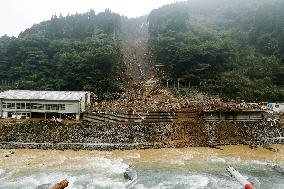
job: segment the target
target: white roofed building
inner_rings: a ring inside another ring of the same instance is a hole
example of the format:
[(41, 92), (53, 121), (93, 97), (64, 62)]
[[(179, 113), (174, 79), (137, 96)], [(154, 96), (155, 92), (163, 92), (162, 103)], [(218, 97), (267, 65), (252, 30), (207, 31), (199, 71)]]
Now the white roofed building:
[(80, 91), (41, 91), (19, 90), (11, 90), (0, 93), (0, 116), (3, 118), (22, 118), (24, 117), (29, 118), (34, 117), (45, 116), (45, 118), (52, 116), (59, 117), (61, 118), (61, 116), (66, 117), (73, 116), (76, 120), (80, 120), (80, 114), (86, 111), (87, 106), (91, 103), (91, 97), (90, 92)]

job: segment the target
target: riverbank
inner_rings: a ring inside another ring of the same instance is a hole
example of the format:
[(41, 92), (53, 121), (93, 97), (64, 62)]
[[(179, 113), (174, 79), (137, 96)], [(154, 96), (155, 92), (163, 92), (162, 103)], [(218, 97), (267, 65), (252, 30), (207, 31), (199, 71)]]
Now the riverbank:
[(114, 150), (118, 149), (122, 150), (141, 149), (175, 148), (192, 147), (214, 147), (222, 145), (230, 145), (247, 144), (253, 147), (259, 146), (268, 143), (276, 143), (281, 144), (284, 140), (268, 140), (268, 138), (272, 138), (284, 136), (284, 125), (281, 123), (272, 124), (264, 121), (256, 122), (207, 122), (197, 119), (196, 120), (179, 122), (165, 123), (141, 124), (134, 123), (128, 124), (104, 123), (92, 123), (88, 122), (72, 123), (58, 123), (42, 121), (27, 121), (20, 123), (8, 123), (0, 125), (0, 148), (9, 149), (23, 148), (38, 149), (50, 149), (65, 150), (69, 149), (78, 150)]
[[(91, 158), (101, 157), (113, 159), (113, 158), (134, 159), (139, 159), (139, 161), (144, 162), (148, 161), (154, 163), (162, 160), (174, 162), (172, 164), (183, 164), (183, 161), (211, 161), (233, 163), (233, 161), (240, 161), (253, 160), (262, 162), (284, 164), (284, 145), (280, 144), (273, 144), (272, 147), (279, 149), (279, 153), (274, 153), (266, 149), (261, 147), (253, 149), (247, 145), (243, 145), (221, 146), (221, 149), (202, 147), (192, 147), (175, 149), (169, 148), (157, 149), (135, 150), (127, 150), (123, 151), (119, 150), (107, 151), (97, 151), (81, 150), (77, 151), (71, 150), (64, 150), (66, 151), (57, 150), (24, 149), (12, 149), (13, 153), (8, 157), (4, 156), (10, 151), (3, 149), (0, 150), (0, 164), (3, 165), (2, 168), (7, 168), (14, 164), (19, 164), (21, 157), (28, 165), (44, 164), (48, 164), (49, 160), (54, 160), (58, 159), (58, 163), (62, 163), (62, 159), (68, 162), (68, 157), (74, 157)], [(56, 168), (58, 164), (50, 164), (49, 166)], [(24, 160), (27, 157), (30, 161)]]

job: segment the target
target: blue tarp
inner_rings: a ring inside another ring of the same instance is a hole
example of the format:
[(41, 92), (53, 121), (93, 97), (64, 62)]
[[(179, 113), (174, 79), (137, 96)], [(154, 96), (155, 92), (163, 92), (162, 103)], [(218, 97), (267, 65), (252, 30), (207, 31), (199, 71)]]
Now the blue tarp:
[(267, 109), (273, 110), (273, 104), (272, 103), (268, 103), (267, 107), (269, 108)]

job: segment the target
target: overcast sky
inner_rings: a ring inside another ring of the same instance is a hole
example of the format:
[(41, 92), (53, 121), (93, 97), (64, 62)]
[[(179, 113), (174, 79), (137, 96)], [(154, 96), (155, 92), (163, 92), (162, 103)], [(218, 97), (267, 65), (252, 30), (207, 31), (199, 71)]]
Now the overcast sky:
[(129, 17), (136, 17), (144, 15), (150, 12), (152, 9), (157, 8), (165, 4), (172, 3), (178, 1), (184, 1), (182, 0), (0, 0), (0, 36), (6, 34), (10, 36), (16, 36), (22, 31), (36, 23), (46, 20), (50, 19), (53, 14), (59, 15), (61, 12), (65, 17), (68, 13), (73, 14), (77, 12), (79, 13), (83, 13), (91, 9), (91, 8), (98, 12), (104, 11), (106, 8), (110, 8), (114, 12), (122, 14)]

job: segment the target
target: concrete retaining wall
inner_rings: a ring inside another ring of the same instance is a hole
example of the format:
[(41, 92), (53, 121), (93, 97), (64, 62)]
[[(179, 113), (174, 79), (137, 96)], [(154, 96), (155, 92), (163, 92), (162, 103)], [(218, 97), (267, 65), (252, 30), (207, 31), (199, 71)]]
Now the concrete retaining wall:
[[(68, 124), (66, 125), (58, 123), (38, 122), (8, 123), (0, 125), (0, 148), (14, 148), (59, 149), (71, 149), (76, 150), (80, 149), (91, 150), (137, 149), (173, 147), (204, 146), (230, 145), (239, 144), (259, 144), (266, 142), (264, 138), (284, 136), (284, 125), (280, 123), (276, 125), (265, 122), (221, 122), (207, 123), (201, 120), (194, 121), (189, 121), (166, 123), (152, 123), (144, 124), (134, 123), (130, 124), (100, 123), (87, 122)], [(283, 141), (273, 141), (279, 143)]]
[(189, 120), (198, 118), (197, 113), (195, 112), (158, 112), (138, 113), (127, 114), (117, 113), (103, 112), (97, 113), (99, 112), (91, 112), (93, 113), (88, 112), (90, 113), (85, 113), (83, 117), (83, 120), (91, 122), (97, 122), (122, 123), (126, 123), (130, 122), (135, 123), (154, 123), (169, 122), (173, 122), (179, 120)]
[(261, 121), (263, 120), (265, 116), (265, 112), (263, 111), (240, 111), (230, 112), (214, 111), (210, 111), (208, 112), (204, 112), (203, 115), (204, 120), (208, 122), (228, 121), (247, 122), (255, 122)]

